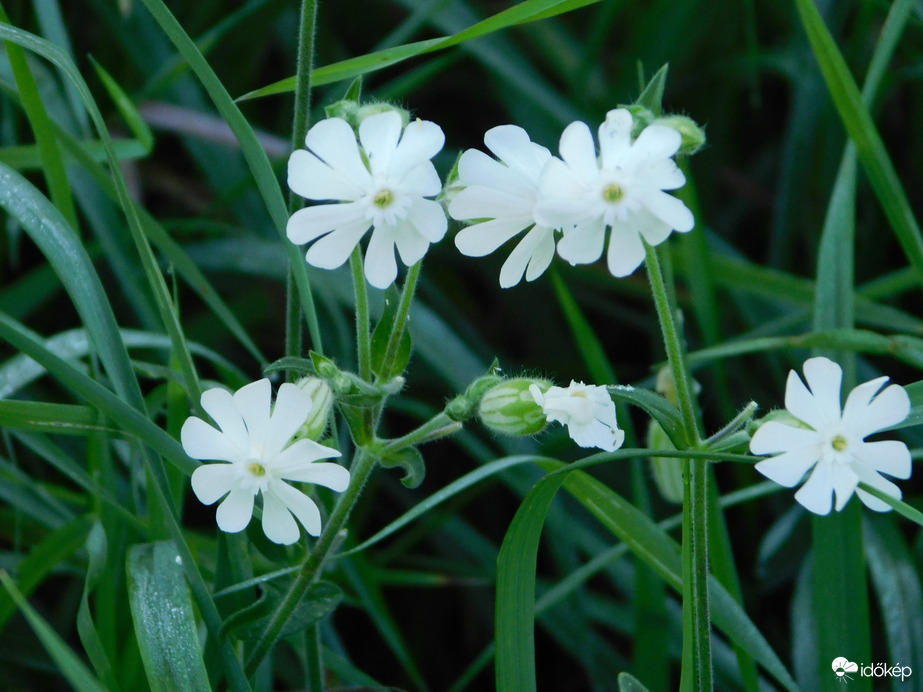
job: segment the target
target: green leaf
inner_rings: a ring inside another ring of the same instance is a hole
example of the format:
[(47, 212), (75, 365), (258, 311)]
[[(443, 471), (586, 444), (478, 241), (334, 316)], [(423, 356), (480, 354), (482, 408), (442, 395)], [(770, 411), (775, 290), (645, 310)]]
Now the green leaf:
[[(384, 306), (382, 315), (373, 332), (371, 343), (372, 368), (375, 373), (381, 374), (391, 335), (395, 325), (395, 320), (400, 302), (400, 295), (395, 285), (392, 284), (385, 292), (384, 299)], [(404, 371), (411, 356), (412, 344), (409, 332), (405, 330), (401, 334), (401, 339), (391, 371), (399, 373)]]
[(99, 424), (97, 412), (90, 407), (85, 406), (26, 401), (0, 400), (0, 427), (58, 434), (86, 435), (96, 432), (121, 433), (119, 430)]
[(619, 692), (649, 692), (649, 690), (639, 681), (629, 673), (621, 672), (618, 677)]
[(189, 591), (186, 584), (179, 554), (171, 540), (150, 544), (136, 544), (129, 550), (127, 567), (131, 611), (136, 635), (150, 686), (156, 692), (165, 691), (209, 690), (210, 686), (204, 665)]
[(607, 387), (608, 392), (616, 402), (623, 401), (637, 406), (645, 411), (655, 420), (659, 423), (673, 444), (675, 448), (684, 449), (689, 447), (680, 412), (676, 405), (657, 393), (648, 390), (625, 385), (616, 385)]
[(647, 109), (656, 116), (660, 116), (662, 111), (662, 101), (669, 68), (669, 64), (664, 64), (648, 82), (635, 102), (636, 105), (641, 106)]
[(0, 571), (0, 582), (10, 596), (23, 613), (31, 627), (70, 685), (79, 692), (105, 692), (105, 688), (92, 674), (76, 654), (26, 600), (6, 571)]
[(89, 558), (85, 580), (76, 622), (80, 640), (95, 670), (111, 692), (117, 692), (119, 686), (107, 654), (94, 624), (89, 604), (89, 596), (105, 571), (107, 556), (107, 540), (102, 524), (97, 521), (93, 525), (86, 542), (86, 547)]
[(404, 472), (401, 482), (407, 487), (412, 489), (417, 487), (423, 482), (425, 475), (425, 462), (421, 453), (414, 447), (410, 447), (384, 457), (380, 459), (380, 464), (385, 468), (401, 468)]
[(92, 64), (103, 84), (135, 138), (140, 142), (146, 153), (150, 153), (154, 144), (154, 137), (149, 127), (130, 98), (114, 79), (91, 55), (90, 57)]
[[(295, 577), (267, 582), (259, 599), (251, 605), (233, 614), (225, 621), (225, 631), (243, 640), (255, 640), (260, 637)], [(288, 619), (280, 635), (282, 637), (300, 632), (333, 612), (342, 599), (343, 593), (339, 586), (331, 582), (320, 580), (311, 585)]]

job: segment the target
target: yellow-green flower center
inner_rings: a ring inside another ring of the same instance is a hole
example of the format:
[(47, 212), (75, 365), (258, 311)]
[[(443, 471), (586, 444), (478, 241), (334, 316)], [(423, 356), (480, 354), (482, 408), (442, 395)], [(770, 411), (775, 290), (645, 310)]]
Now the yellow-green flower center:
[(838, 452), (842, 452), (846, 450), (848, 446), (848, 442), (844, 436), (840, 435), (835, 435), (831, 441), (831, 445), (834, 450)]
[(624, 195), (624, 191), (622, 187), (615, 183), (611, 183), (603, 189), (602, 194), (604, 200), (609, 203), (614, 203), (620, 200)]
[(391, 190), (383, 189), (377, 192), (376, 192), (373, 198), (373, 203), (377, 206), (382, 209), (386, 208), (392, 204), (394, 200), (394, 194)]
[(257, 461), (251, 461), (247, 466), (248, 471), (255, 477), (261, 477), (265, 476), (267, 472), (263, 464)]

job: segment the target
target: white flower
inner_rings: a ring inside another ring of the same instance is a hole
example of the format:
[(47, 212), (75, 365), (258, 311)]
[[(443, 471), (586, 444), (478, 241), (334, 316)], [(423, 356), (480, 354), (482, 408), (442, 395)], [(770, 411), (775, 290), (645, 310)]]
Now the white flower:
[(685, 177), (671, 158), (681, 146), (681, 136), (675, 129), (655, 124), (647, 127), (632, 141), (632, 116), (626, 108), (609, 111), (599, 130), (600, 153), (598, 157), (589, 127), (583, 122), (573, 122), (562, 133), (559, 148), (562, 160), (552, 158), (541, 177), (542, 200), (536, 205), (535, 218), (540, 224), (563, 229), (564, 237), (557, 243), (558, 254), (572, 264), (590, 263), (600, 258), (604, 249), (606, 226), (611, 228), (607, 257), (609, 272), (618, 277), (630, 275), (645, 258), (644, 240), (651, 245), (659, 245), (672, 231), (687, 232), (694, 227), (694, 217), (682, 201), (664, 192), (684, 186)]
[(537, 385), (531, 385), (530, 391), (537, 404), (541, 406), (548, 421), (556, 421), (567, 426), (570, 437), (581, 447), (595, 447), (608, 451), (613, 451), (621, 446), (624, 441), (624, 432), (618, 428), (614, 403), (605, 387), (579, 383), (572, 380), (567, 388), (553, 386), (543, 393)]
[(539, 199), (539, 178), (545, 165), (552, 157), (548, 149), (530, 141), (527, 131), (512, 124), (491, 128), (483, 137), (486, 145), (499, 161), (477, 150), (468, 150), (462, 154), (458, 166), (459, 181), (465, 186), (453, 199), (449, 206), (449, 215), (458, 220), (488, 219), (460, 231), (455, 239), (456, 246), (463, 255), (478, 257), (492, 253), (510, 239), (528, 229), (501, 268), (500, 284), (504, 289), (518, 284), (525, 273), (527, 281), (532, 281), (542, 274), (551, 262), (555, 249), (554, 228), (536, 223), (532, 210)]
[(425, 197), (438, 195), (442, 188), (441, 181), (430, 159), (440, 151), (444, 142), (443, 131), (433, 122), (416, 120), (403, 129), (399, 112), (387, 111), (366, 117), (359, 125), (359, 142), (351, 126), (342, 118), (329, 118), (316, 123), (306, 135), (307, 150), (295, 150), (288, 161), (288, 184), (295, 193), (314, 201), (334, 200), (341, 203), (311, 206), (295, 212), (287, 224), (287, 236), (293, 243), (302, 244), (315, 241), (306, 254), (307, 263), (320, 268), (333, 269), (343, 264), (368, 230), (373, 228), (365, 258), (365, 275), (374, 287), (385, 288), (394, 283), (397, 273), (395, 246), (405, 266), (411, 266), (421, 260), (431, 243), (440, 241), (448, 228), (443, 206)]
[(281, 384), (274, 407), (270, 407), (271, 389), (268, 378), (243, 386), (233, 394), (221, 388), (213, 388), (202, 393), (201, 402), (204, 409), (219, 426), (220, 431), (197, 417), (188, 418), (181, 429), (181, 440), (186, 453), (194, 459), (230, 462), (202, 465), (193, 472), (191, 480), (192, 489), (200, 501), (208, 506), (227, 495), (218, 508), (216, 518), (219, 529), (232, 533), (244, 530), (252, 516), (255, 495), (263, 495), (262, 529), (271, 541), (282, 544), (292, 544), (298, 540), (300, 533), (293, 514), (310, 535), (320, 534), (321, 518), (317, 506), (308, 496), (284, 481), (309, 482), (341, 492), (349, 485), (349, 471), (336, 463), (314, 463), (321, 459), (339, 457), (340, 452), (303, 438), (289, 445), (292, 437), (307, 420), (313, 405), (312, 399), (294, 384)]
[(905, 444), (895, 440), (864, 442), (866, 436), (899, 423), (908, 416), (910, 408), (909, 396), (901, 386), (891, 385), (879, 392), (888, 378), (880, 377), (857, 386), (849, 395), (841, 412), (840, 398), (842, 371), (839, 365), (822, 356), (806, 360), (803, 370), (809, 390), (794, 371), (789, 372), (784, 403), (788, 412), (809, 427), (796, 427), (772, 419), (759, 426), (750, 443), (750, 450), (755, 454), (780, 454), (756, 464), (756, 469), (770, 479), (786, 487), (794, 487), (813, 468), (806, 482), (794, 498), (813, 513), (825, 515), (831, 511), (832, 495), (836, 497), (835, 509), (840, 512), (855, 491), (866, 505), (876, 511), (889, 511), (889, 505), (857, 487), (860, 481), (897, 499), (901, 498), (901, 489), (878, 474), (883, 473), (902, 479), (909, 478), (912, 470), (911, 457)]

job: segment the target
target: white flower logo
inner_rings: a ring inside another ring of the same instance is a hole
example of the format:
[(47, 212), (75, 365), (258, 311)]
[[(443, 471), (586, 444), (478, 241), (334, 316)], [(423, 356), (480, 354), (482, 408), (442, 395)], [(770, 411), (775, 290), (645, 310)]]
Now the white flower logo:
[(835, 674), (841, 683), (853, 679), (846, 674), (851, 672), (853, 673), (859, 670), (858, 664), (849, 661), (844, 657), (838, 657), (832, 661), (832, 668)]

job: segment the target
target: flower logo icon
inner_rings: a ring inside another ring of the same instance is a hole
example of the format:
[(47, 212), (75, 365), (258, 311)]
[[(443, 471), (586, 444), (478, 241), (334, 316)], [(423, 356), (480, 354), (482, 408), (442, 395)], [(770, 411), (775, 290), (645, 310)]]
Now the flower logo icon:
[(859, 670), (858, 664), (849, 661), (844, 657), (838, 657), (832, 661), (832, 669), (840, 682), (845, 682), (852, 679), (847, 673), (853, 673)]

